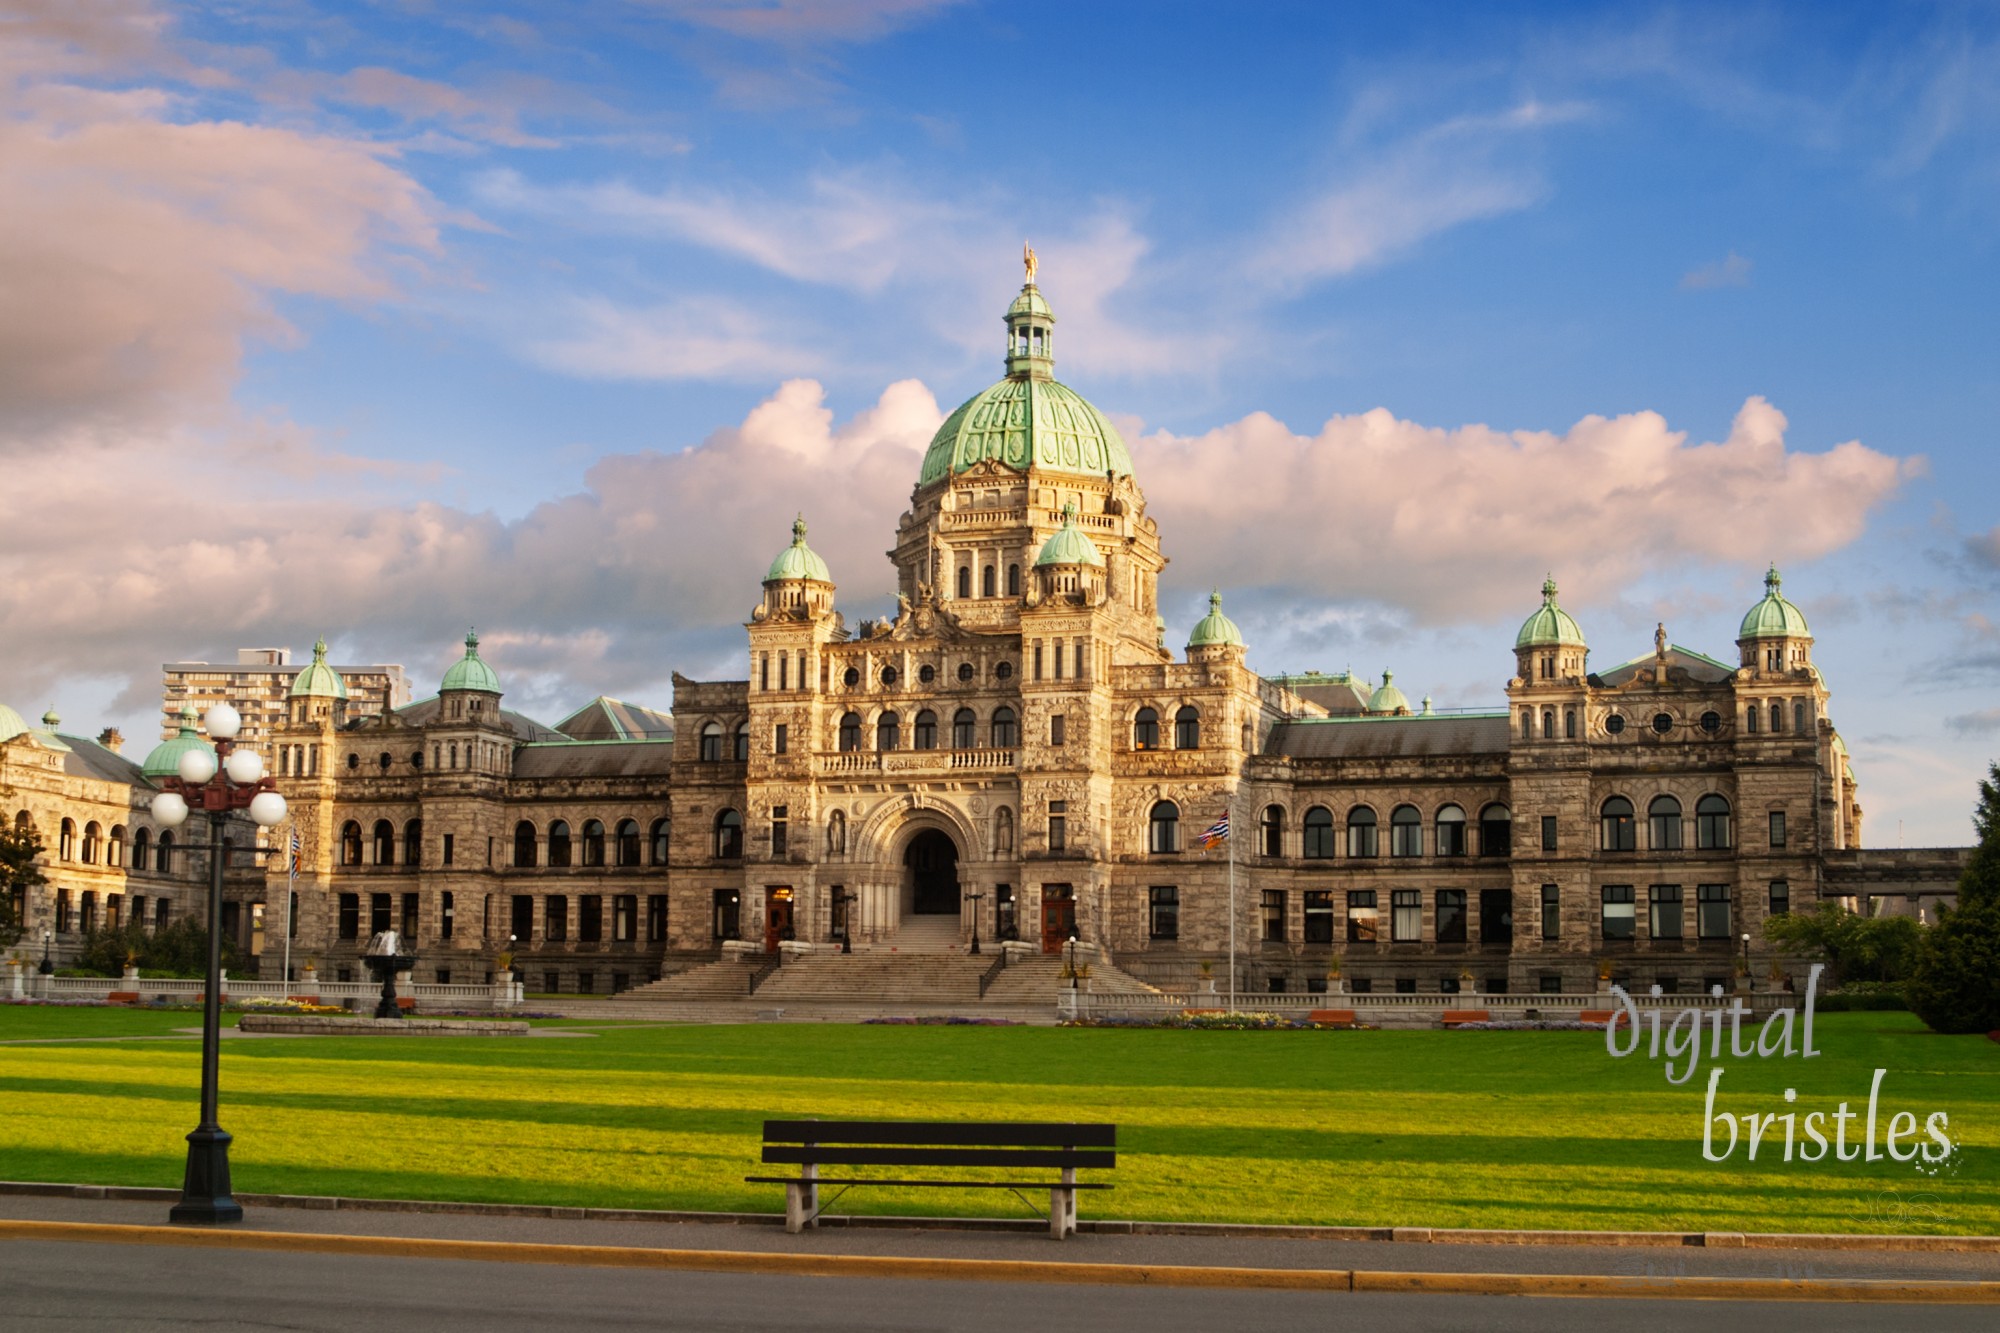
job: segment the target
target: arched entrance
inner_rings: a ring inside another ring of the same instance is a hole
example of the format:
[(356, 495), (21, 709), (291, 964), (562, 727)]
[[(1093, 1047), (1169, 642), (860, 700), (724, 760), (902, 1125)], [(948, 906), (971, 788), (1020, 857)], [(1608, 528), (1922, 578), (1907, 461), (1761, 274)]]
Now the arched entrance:
[(958, 847), (949, 835), (935, 829), (925, 829), (916, 834), (904, 853), (905, 883), (911, 890), (911, 909), (914, 915), (957, 915), (960, 910), (960, 893), (957, 873)]

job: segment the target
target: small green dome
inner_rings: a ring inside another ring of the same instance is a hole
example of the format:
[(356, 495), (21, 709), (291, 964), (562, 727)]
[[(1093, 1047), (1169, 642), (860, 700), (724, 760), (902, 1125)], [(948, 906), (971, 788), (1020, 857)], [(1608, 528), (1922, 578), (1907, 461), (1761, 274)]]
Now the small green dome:
[(478, 637), (474, 631), (469, 631), (465, 641), (466, 652), (463, 658), (446, 671), (439, 692), (462, 691), (475, 691), (496, 694), (502, 693), (496, 673), (478, 656)]
[(28, 725), (18, 712), (4, 703), (0, 703), (0, 741), (6, 741), (27, 731)]
[(1048, 320), (1052, 322), (1054, 318), (1051, 308), (1033, 283), (1027, 283), (1006, 311), (1008, 317), (1033, 316)]
[(1516, 649), (1559, 644), (1584, 645), (1586, 641), (1576, 621), (1557, 604), (1557, 586), (1551, 574), (1542, 586), (1543, 604), (1523, 623), (1516, 640)]
[(1225, 646), (1244, 647), (1244, 640), (1238, 626), (1222, 613), (1220, 591), (1212, 591), (1209, 600), (1210, 611), (1194, 627), (1187, 645), (1189, 649), (1213, 646)]
[(1810, 638), (1810, 632), (1802, 612), (1780, 593), (1781, 576), (1773, 564), (1765, 577), (1766, 595), (1747, 612), (1740, 625), (1739, 640), (1771, 637)]
[(792, 526), (793, 540), (773, 561), (765, 578), (765, 583), (789, 580), (805, 580), (832, 583), (830, 571), (823, 559), (809, 548), (805, 541), (807, 526), (801, 513)]
[(1102, 568), (1106, 562), (1094, 543), (1075, 526), (1075, 506), (1066, 504), (1063, 510), (1063, 523), (1044, 543), (1034, 563), (1035, 568), (1056, 565), (1087, 565)]
[(200, 736), (197, 729), (197, 714), (192, 703), (184, 703), (179, 712), (179, 730), (177, 736), (162, 742), (149, 753), (142, 766), (142, 774), (149, 778), (170, 777), (177, 776), (180, 757), (190, 750), (213, 750), (211, 744)]
[(318, 697), (344, 700), (350, 697), (341, 674), (326, 664), (327, 646), (322, 636), (315, 644), (313, 661), (296, 676), (289, 692), (291, 698)]
[(1383, 683), (1370, 696), (1368, 708), (1371, 713), (1406, 713), (1410, 711), (1408, 700), (1401, 690), (1393, 686), (1393, 673), (1385, 670), (1383, 674)]

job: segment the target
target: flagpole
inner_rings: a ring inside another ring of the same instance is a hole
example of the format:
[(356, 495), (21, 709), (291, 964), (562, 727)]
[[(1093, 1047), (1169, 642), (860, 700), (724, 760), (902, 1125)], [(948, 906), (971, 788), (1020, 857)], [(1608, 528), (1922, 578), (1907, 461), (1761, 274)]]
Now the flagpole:
[(1234, 1012), (1237, 1008), (1237, 903), (1234, 870), (1233, 802), (1233, 792), (1225, 808), (1225, 821), (1229, 827), (1224, 839), (1228, 848), (1229, 940), (1229, 1011)]
[(298, 860), (298, 835), (295, 821), (289, 821), (285, 846), (286, 865), (288, 874), (287, 885), (286, 910), (284, 916), (284, 928), (281, 979), (286, 982), (286, 994), (290, 993), (290, 971), (289, 958), (291, 933), (291, 924)]

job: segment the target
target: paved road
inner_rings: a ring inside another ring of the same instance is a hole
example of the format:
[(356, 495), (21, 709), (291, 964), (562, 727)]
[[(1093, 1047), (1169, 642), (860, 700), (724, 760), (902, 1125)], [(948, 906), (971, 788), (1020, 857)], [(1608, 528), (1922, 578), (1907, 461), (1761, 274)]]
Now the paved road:
[(1602, 1329), (1766, 1333), (1775, 1327), (1811, 1326), (1816, 1333), (1856, 1330), (1992, 1331), (1993, 1307), (1886, 1307), (1673, 1301), (1669, 1302), (1176, 1290), (629, 1271), (534, 1265), (10, 1241), (0, 1246), (0, 1329), (307, 1330), (419, 1329), (431, 1333), (640, 1329), (852, 1333), (1091, 1329), (1095, 1333), (1363, 1328), (1372, 1333), (1473, 1329), (1504, 1333), (1602, 1333)]

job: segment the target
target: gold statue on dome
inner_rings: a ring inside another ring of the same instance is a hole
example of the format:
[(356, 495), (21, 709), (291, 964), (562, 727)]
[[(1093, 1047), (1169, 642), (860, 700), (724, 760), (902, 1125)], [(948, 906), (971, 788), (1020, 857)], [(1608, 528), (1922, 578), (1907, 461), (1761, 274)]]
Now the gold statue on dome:
[(1031, 285), (1035, 283), (1038, 266), (1038, 258), (1033, 248), (1024, 241), (1023, 259), (1027, 283)]

